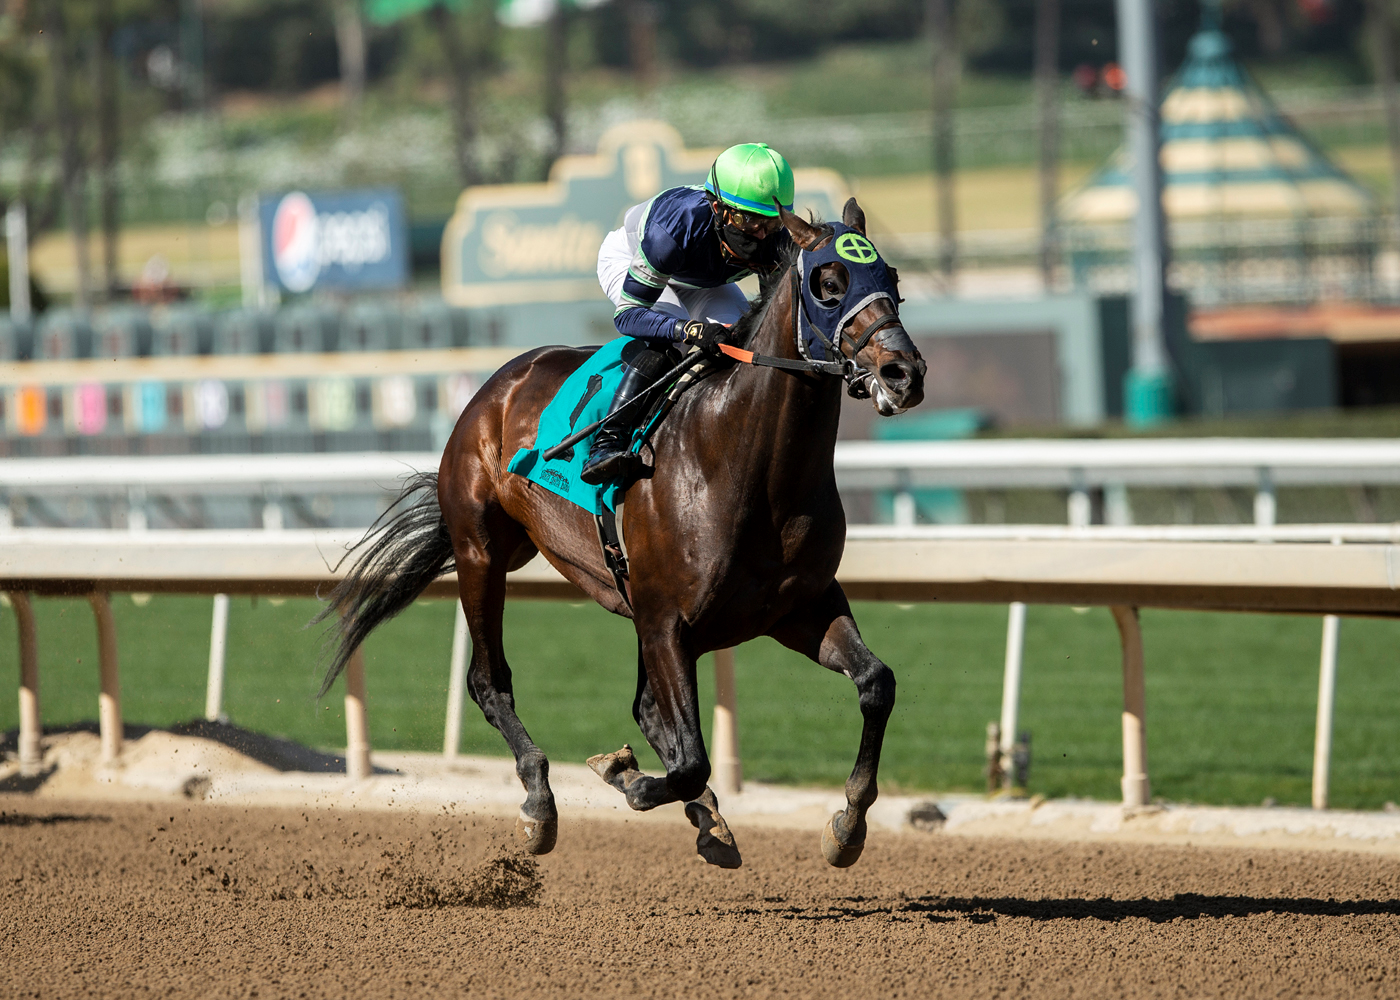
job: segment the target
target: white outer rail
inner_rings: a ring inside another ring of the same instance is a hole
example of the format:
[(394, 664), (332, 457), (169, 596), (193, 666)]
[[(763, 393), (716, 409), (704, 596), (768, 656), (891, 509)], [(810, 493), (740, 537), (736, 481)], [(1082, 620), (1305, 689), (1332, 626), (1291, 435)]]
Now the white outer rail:
[(848, 527), (848, 539), (861, 540), (975, 541), (1082, 541), (1195, 542), (1400, 543), (1400, 523), (1377, 523), (1190, 525), (1087, 525), (1078, 527), (1055, 525), (852, 525)]
[[(1026, 540), (1011, 533), (997, 539), (850, 538), (837, 577), (852, 598), (902, 601), (1029, 602), (1111, 606), (1123, 642), (1125, 806), (1144, 806), (1149, 793), (1146, 759), (1144, 667), (1136, 607), (1145, 606), (1400, 616), (1400, 544), (1260, 544), (1256, 541), (1150, 541), (1115, 539), (1085, 528), (1069, 539)], [(12, 592), (23, 623), (29, 594), (89, 594), (101, 635), (101, 719), (104, 757), (120, 754), (121, 722), (116, 638), (105, 593), (112, 590), (221, 593), (309, 594), (344, 574), (334, 561), (358, 532), (256, 531), (92, 531), (25, 529), (8, 532), (0, 549), (0, 590)], [(368, 773), (369, 755), (362, 667), (357, 659), (347, 674), (347, 771), (353, 776)], [(579, 592), (541, 558), (506, 578), (510, 596), (578, 599)], [(38, 707), (38, 675), (26, 667), (21, 676), (21, 747), (37, 745)], [(715, 747), (715, 758), (725, 765), (723, 782), (739, 784), (737, 747)], [(36, 663), (34, 634), (21, 626), (21, 663)], [(456, 580), (449, 574), (428, 587), (433, 596), (455, 596)], [(721, 698), (732, 722), (732, 684)], [(1320, 526), (1319, 534), (1331, 535), (1338, 526)]]
[[(896, 526), (852, 526), (848, 537), (855, 543), (939, 544), (940, 549), (973, 543), (1036, 543), (1043, 554), (1047, 543), (1144, 543), (1317, 542), (1382, 544), (1390, 588), (1400, 574), (1391, 546), (1400, 541), (1400, 524), (1274, 525), (1276, 485), (1375, 484), (1400, 483), (1400, 440), (1316, 439), (1129, 439), (1107, 440), (1020, 439), (937, 442), (838, 442), (834, 462), (839, 482), (850, 488), (896, 488)], [(126, 490), (132, 507), (129, 526), (143, 530), (145, 491), (216, 493), (260, 488), (264, 495), (263, 527), (281, 527), (280, 496), (298, 486), (341, 492), (396, 489), (408, 474), (436, 470), (440, 457), (432, 453), (326, 453), (318, 454), (21, 459), (0, 462), (0, 493), (70, 494), (106, 490)], [(1090, 487), (1120, 493), (1127, 486), (1255, 486), (1255, 525), (1087, 526)], [(1068, 489), (1068, 527), (1055, 525), (914, 526), (911, 488), (918, 486)], [(1015, 570), (999, 580), (843, 580), (854, 596), (884, 597), (914, 591), (947, 599), (947, 589), (984, 601), (1001, 592), (1014, 604), (1078, 586), (1077, 603), (1114, 600), (1112, 585), (1074, 581), (1054, 572), (1055, 581), (1015, 581)], [(164, 551), (167, 564), (200, 563), (225, 533), (203, 532), (199, 539), (168, 537), (185, 533), (154, 532), (143, 541)], [(731, 653), (716, 657), (717, 685), (729, 695), (716, 708), (716, 732), (735, 734)], [(448, 752), (454, 752), (468, 642), (461, 634), (454, 643), (451, 683), (457, 698), (449, 707)], [(1135, 616), (1125, 616), (1132, 603), (1113, 605), (1124, 643), (1125, 685), (1142, 662)], [(1315, 803), (1326, 803), (1326, 773), (1330, 752), (1330, 710), (1319, 718), (1314, 771)], [(327, 573), (326, 553), (288, 578), (260, 580), (257, 592), (298, 592), (306, 580)], [(1143, 604), (1202, 600), (1198, 587), (1183, 589), (1175, 583), (1118, 596)], [(516, 596), (544, 596), (566, 584), (531, 566), (514, 577)], [(738, 788), (740, 770), (735, 738), (717, 751), (723, 785)], [(1321, 701), (1327, 701), (1335, 673), (1335, 625), (1325, 632)], [(143, 587), (217, 592), (217, 587), (196, 574), (179, 581), (146, 580)], [(358, 723), (351, 772), (364, 773), (368, 758), (360, 691)], [(209, 714), (219, 713), (213, 684), (222, 674), (222, 648), (211, 648)], [(22, 716), (37, 718), (37, 675), (24, 690)], [(1146, 795), (1145, 763), (1141, 780), (1124, 781), (1125, 802)], [(280, 544), (306, 557), (307, 546), (290, 532)], [(1141, 713), (1125, 703), (1125, 727), (1133, 717), (1141, 733)], [(1261, 578), (1251, 592), (1261, 601), (1270, 581)], [(7, 537), (7, 543), (41, 536), (27, 530)], [(0, 505), (0, 529), (9, 528), (9, 507)], [(1368, 607), (1315, 609), (1374, 614)], [(221, 647), (217, 609), (212, 647)], [(104, 696), (104, 713), (117, 703), (114, 696)], [(132, 582), (113, 567), (119, 585)], [(1014, 738), (1014, 720), (1002, 737)], [(82, 577), (96, 574), (70, 565)], [(116, 671), (115, 643), (109, 669)]]
[[(836, 446), (834, 464), (840, 478), (895, 486), (900, 472), (917, 474), (916, 484), (980, 487), (1076, 487), (1123, 483), (1131, 485), (1245, 485), (1257, 482), (1260, 469), (1268, 470), (1275, 484), (1400, 483), (1400, 439), (1163, 439), (1034, 439), (921, 442), (840, 441)], [(0, 464), (0, 488), (13, 491), (140, 486), (152, 487), (223, 488), (276, 482), (285, 485), (350, 485), (391, 484), (410, 472), (436, 470), (440, 455), (417, 453), (330, 453), (270, 455), (201, 455), (152, 457), (9, 459)]]
[(335, 453), (252, 455), (200, 455), (114, 458), (70, 457), (35, 459), (7, 459), (0, 463), (0, 488), (15, 491), (60, 491), (137, 486), (166, 489), (176, 487), (204, 491), (274, 483), (283, 486), (392, 486), (409, 473), (438, 470), (440, 455), (420, 453)]
[(1124, 483), (1130, 485), (1243, 485), (1256, 482), (1260, 469), (1268, 469), (1277, 484), (1400, 483), (1400, 439), (1240, 439), (1225, 438), (1163, 439), (1027, 439), (943, 441), (837, 442), (834, 464), (839, 476), (856, 480), (901, 469), (918, 473), (917, 483), (989, 487), (1071, 487)]

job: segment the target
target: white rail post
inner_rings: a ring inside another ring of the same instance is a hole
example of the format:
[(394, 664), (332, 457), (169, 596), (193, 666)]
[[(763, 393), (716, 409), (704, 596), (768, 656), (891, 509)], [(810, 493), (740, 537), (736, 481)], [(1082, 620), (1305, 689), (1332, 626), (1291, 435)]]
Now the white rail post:
[(10, 591), (8, 595), (17, 617), (20, 667), (19, 706), (19, 731), (18, 746), (21, 776), (28, 777), (38, 774), (42, 770), (41, 723), (38, 678), (37, 630), (31, 601), (28, 592)]
[(213, 602), (213, 607), (205, 713), (207, 721), (219, 721), (223, 719), (222, 701), (224, 686), (230, 599), (228, 594), (215, 594)]
[(1328, 809), (1330, 768), (1339, 625), (1339, 616), (1327, 615), (1323, 619), (1323, 632), (1320, 662), (1319, 690), (1316, 722), (1312, 788), (1312, 808), (1319, 810)]
[(1072, 485), (1067, 498), (1067, 520), (1070, 527), (1079, 528), (1090, 526), (1092, 520), (1092, 506), (1085, 475), (1083, 469), (1072, 469), (1071, 474)]
[(1275, 526), (1277, 505), (1271, 470), (1267, 467), (1260, 467), (1257, 471), (1257, 486), (1254, 502), (1254, 519), (1256, 527), (1267, 528)]
[(1104, 509), (1105, 521), (1108, 525), (1124, 527), (1133, 525), (1134, 519), (1129, 492), (1127, 486), (1120, 482), (1106, 484), (1104, 490)]
[(900, 470), (897, 477), (897, 486), (892, 501), (892, 521), (894, 525), (901, 527), (913, 527), (917, 522), (917, 503), (911, 488), (909, 470)]
[(101, 745), (101, 759), (104, 763), (114, 761), (121, 752), (124, 738), (121, 705), (117, 636), (109, 596), (106, 592), (95, 592), (88, 595), (96, 623), (99, 652), (100, 684), (99, 705), (99, 729)]
[(1122, 721), (1124, 772), (1121, 782), (1124, 808), (1136, 808), (1147, 805), (1150, 800), (1150, 785), (1146, 764), (1144, 655), (1139, 617), (1136, 607), (1114, 606), (1111, 610), (1120, 633), (1123, 657), (1122, 662), (1124, 695)]
[(1017, 734), (1026, 612), (1026, 603), (1013, 601), (1009, 606), (1004, 672), (1003, 694), (1000, 723), (999, 748), (1004, 787), (1010, 788), (1014, 779), (1012, 756)]
[(264, 501), (261, 513), (262, 519), (262, 526), (264, 530), (283, 530), (285, 521), (282, 500), (282, 492), (280, 484), (272, 483), (265, 483), (264, 488)]
[(736, 710), (737, 706), (734, 651), (731, 647), (713, 651), (714, 662), (716, 699), (712, 734), (713, 750), (712, 773), (715, 790), (720, 796), (738, 794), (742, 789), (742, 767), (738, 747)]
[(347, 776), (351, 779), (364, 779), (372, 774), (367, 718), (365, 673), (362, 649), (357, 647), (349, 659), (346, 669), (345, 715), (347, 734), (346, 763)]
[(471, 648), (471, 642), (463, 607), (459, 599), (456, 603), (454, 631), (450, 660), (450, 671), (444, 742), (444, 756), (449, 759), (458, 755), (460, 744), (466, 670)]
[(137, 485), (128, 488), (127, 512), (127, 526), (130, 531), (148, 531), (149, 523), (146, 500), (146, 492), (143, 486)]

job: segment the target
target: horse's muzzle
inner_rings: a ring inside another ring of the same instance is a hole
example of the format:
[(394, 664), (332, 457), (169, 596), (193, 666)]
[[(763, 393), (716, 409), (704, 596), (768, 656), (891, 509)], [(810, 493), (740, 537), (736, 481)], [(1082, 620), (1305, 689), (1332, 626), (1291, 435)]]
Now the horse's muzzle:
[(924, 375), (927, 365), (916, 353), (914, 357), (890, 357), (882, 360), (876, 371), (875, 390), (872, 394), (876, 408), (882, 415), (887, 416), (909, 409), (922, 401), (924, 394)]
[(877, 411), (884, 416), (894, 415), (920, 403), (924, 396), (924, 381), (927, 365), (905, 330), (898, 325), (878, 331), (872, 343), (877, 352), (873, 372), (872, 398)]

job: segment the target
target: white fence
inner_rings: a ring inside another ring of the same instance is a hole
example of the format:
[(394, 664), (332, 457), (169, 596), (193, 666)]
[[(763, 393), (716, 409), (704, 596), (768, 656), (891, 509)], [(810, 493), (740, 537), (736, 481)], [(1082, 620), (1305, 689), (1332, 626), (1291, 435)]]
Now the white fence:
[(1067, 521), (1072, 527), (1089, 524), (1091, 508), (1089, 490), (1104, 489), (1107, 521), (1121, 525), (1133, 522), (1126, 495), (1127, 487), (1246, 487), (1254, 489), (1254, 524), (1268, 527), (1276, 523), (1277, 486), (1384, 485), (1400, 484), (1400, 440), (1384, 439), (1161, 439), (1065, 440), (978, 440), (939, 442), (839, 442), (835, 460), (838, 482), (843, 488), (899, 490), (894, 506), (896, 525), (913, 525), (914, 506), (908, 490), (924, 487), (955, 487), (979, 489), (1061, 489), (1068, 492)]
[[(1068, 495), (1067, 525), (911, 525), (912, 502), (894, 505), (904, 524), (852, 526), (839, 578), (854, 599), (1010, 602), (1001, 734), (1003, 755), (1009, 757), (1016, 730), (1024, 602), (1110, 605), (1123, 638), (1125, 682), (1125, 802), (1141, 804), (1147, 795), (1141, 645), (1134, 608), (1144, 606), (1288, 611), (1325, 614), (1314, 774), (1314, 806), (1326, 807), (1338, 614), (1400, 614), (1400, 526), (1387, 524), (1275, 525), (1274, 486), (1400, 482), (1400, 440), (1090, 440), (840, 443), (836, 455), (837, 480), (849, 486), (907, 491), (922, 486), (1065, 489)], [(147, 494), (255, 492), (263, 496), (263, 527), (282, 527), (281, 498), (296, 490), (360, 492), (393, 490), (407, 473), (436, 469), (438, 457), (430, 454), (303, 455), (21, 460), (0, 463), (0, 492), (71, 497), (98, 492), (127, 496), (129, 532), (84, 531), (56, 530), (10, 529), (0, 550), (0, 587), (18, 594), (22, 665), (33, 659), (35, 639), (27, 592), (91, 593), (101, 635), (108, 636), (110, 620), (102, 594), (110, 590), (220, 592), (215, 598), (206, 714), (220, 715), (228, 593), (310, 593), (335, 575), (330, 562), (358, 533), (142, 531)], [(1254, 525), (1088, 526), (1088, 490), (1129, 485), (1254, 486)], [(446, 751), (456, 752), (469, 644), (459, 611), (452, 653)], [(514, 597), (577, 597), (577, 592), (540, 559), (511, 577)], [(359, 725), (348, 733), (352, 774), (369, 767), (362, 667), (355, 663), (347, 678)], [(32, 764), (37, 748), (37, 674), (21, 669), (21, 756)], [(732, 655), (717, 654), (718, 689), (726, 695), (717, 711), (716, 733), (734, 733)], [(737, 788), (740, 768), (733, 738), (715, 749), (716, 785)], [(102, 719), (120, 715), (115, 678), (115, 633), (110, 634), (112, 677), (103, 667)], [(444, 577), (432, 590), (455, 594), (455, 581)]]
[[(982, 440), (935, 442), (839, 441), (834, 455), (838, 484), (847, 489), (896, 491), (895, 524), (912, 526), (914, 509), (908, 491), (919, 488), (1052, 489), (1067, 491), (1067, 523), (1074, 527), (1089, 524), (1090, 490), (1103, 489), (1111, 497), (1129, 487), (1246, 487), (1255, 490), (1254, 524), (1272, 526), (1276, 519), (1275, 489), (1280, 486), (1359, 485), (1400, 485), (1400, 439), (1205, 439), (1035, 440)], [(281, 498), (296, 492), (349, 493), (379, 492), (394, 487), (407, 473), (436, 470), (440, 456), (430, 453), (333, 453), (321, 454), (172, 456), (168, 457), (13, 459), (0, 463), (0, 500), (6, 496), (77, 497), (101, 494), (125, 498), (132, 526), (145, 526), (144, 508), (150, 495), (259, 494), (265, 501), (264, 523), (281, 524)], [(1107, 504), (1110, 523), (1132, 522), (1124, 502)], [(9, 522), (9, 506), (0, 502), (0, 527)]]

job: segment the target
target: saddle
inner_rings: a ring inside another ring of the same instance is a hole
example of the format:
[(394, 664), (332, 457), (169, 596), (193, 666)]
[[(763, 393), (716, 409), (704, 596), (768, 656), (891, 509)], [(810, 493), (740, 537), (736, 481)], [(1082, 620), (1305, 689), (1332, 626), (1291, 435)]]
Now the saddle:
[[(619, 497), (638, 479), (649, 478), (654, 473), (655, 453), (652, 449), (652, 464), (648, 465), (641, 455), (642, 449), (650, 447), (651, 438), (682, 393), (719, 367), (716, 360), (700, 354), (693, 366), (685, 371), (651, 404), (639, 426), (629, 450), (638, 457), (636, 474), (619, 483)], [(619, 498), (614, 511), (605, 506), (595, 515), (600, 547), (605, 564), (613, 578), (616, 589), (629, 609), (633, 608), (627, 550), (622, 533), (624, 502)]]

